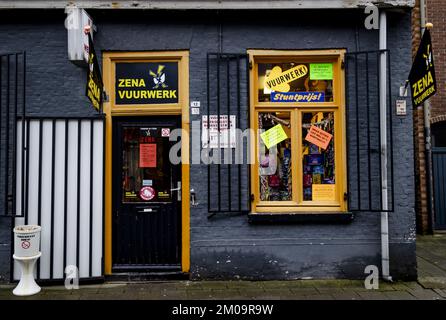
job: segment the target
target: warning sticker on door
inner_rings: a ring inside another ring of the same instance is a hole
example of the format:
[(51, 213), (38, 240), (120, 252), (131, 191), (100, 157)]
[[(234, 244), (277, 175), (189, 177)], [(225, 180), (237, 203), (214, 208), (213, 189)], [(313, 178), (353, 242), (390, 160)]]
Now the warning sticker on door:
[(161, 132), (161, 136), (164, 137), (170, 137), (170, 128), (162, 128)]
[(139, 196), (140, 194), (141, 199), (145, 200), (146, 201), (152, 200), (155, 196), (155, 190), (151, 187), (148, 186), (141, 188), (140, 192)]

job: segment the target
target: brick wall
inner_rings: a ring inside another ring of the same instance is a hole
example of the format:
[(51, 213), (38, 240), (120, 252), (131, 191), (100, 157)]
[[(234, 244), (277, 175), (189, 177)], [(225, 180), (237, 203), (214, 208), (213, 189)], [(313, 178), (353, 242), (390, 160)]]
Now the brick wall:
[[(426, 0), (426, 21), (433, 23), (434, 27), (431, 31), (436, 71), (436, 76), (438, 93), (430, 99), (431, 105), (431, 123), (436, 123), (442, 121), (446, 121), (446, 93), (444, 89), (446, 81), (446, 43), (444, 39), (446, 38), (445, 18), (446, 12), (446, 3), (442, 0)], [(416, 199), (417, 227), (417, 231), (422, 234), (427, 233), (429, 228), (428, 217), (427, 187), (426, 182), (424, 118), (422, 105), (414, 111), (414, 135), (415, 169)], [(416, 0), (415, 8), (412, 11), (412, 52), (414, 58), (421, 39), (420, 22), (420, 1)]]
[(446, 112), (446, 91), (445, 93), (446, 75), (446, 28), (445, 20), (446, 12), (446, 2), (443, 0), (426, 0), (427, 22), (433, 23), (434, 27), (431, 32), (434, 52), (434, 59), (436, 70), (436, 76), (438, 93), (430, 99), (432, 107), (431, 114), (431, 123), (445, 120)]

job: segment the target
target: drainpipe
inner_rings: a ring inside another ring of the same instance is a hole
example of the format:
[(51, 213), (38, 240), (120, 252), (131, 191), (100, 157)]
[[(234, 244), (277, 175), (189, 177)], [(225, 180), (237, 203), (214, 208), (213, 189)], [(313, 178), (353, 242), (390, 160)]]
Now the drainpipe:
[[(424, 102), (423, 110), (424, 116), (424, 126), (425, 148), (425, 161), (427, 194), (428, 218), (428, 229), (429, 233), (433, 234), (434, 227), (433, 208), (433, 201), (432, 168), (431, 138), (430, 118), (430, 114), (431, 106), (429, 98), (428, 100)], [(424, 32), (426, 24), (426, 9), (425, 0), (420, 0), (420, 24), (421, 38)]]
[[(381, 212), (381, 241), (382, 275), (383, 279), (387, 281), (392, 281), (389, 268), (389, 236), (388, 211), (388, 192), (387, 169), (387, 52), (382, 52), (380, 55), (380, 71), (379, 94), (380, 116), (380, 127), (381, 163), (381, 183), (382, 187), (381, 191), (383, 208), (384, 212)], [(387, 17), (385, 11), (381, 9), (379, 23), (379, 50), (387, 50)]]

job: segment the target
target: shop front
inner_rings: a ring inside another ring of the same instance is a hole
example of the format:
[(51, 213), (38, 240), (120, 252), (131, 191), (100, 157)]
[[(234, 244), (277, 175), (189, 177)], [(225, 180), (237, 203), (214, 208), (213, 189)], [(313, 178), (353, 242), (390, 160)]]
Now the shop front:
[[(246, 10), (140, 10), (85, 8), (97, 29), (92, 38), (102, 74), (104, 96), (101, 109), (95, 110), (85, 95), (86, 69), (70, 62), (66, 54), (67, 30), (63, 28), (64, 10), (49, 10), (45, 26), (32, 20), (38, 10), (11, 10), (0, 30), (1, 52), (26, 51), (26, 59), (2, 58), (2, 80), (8, 64), (12, 74), (9, 87), (2, 81), (3, 98), (9, 91), (14, 97), (15, 80), (25, 99), (2, 100), (2, 136), (8, 132), (6, 114), (17, 120), (10, 130), (14, 139), (0, 152), (5, 158), (8, 186), (1, 189), (7, 213), (2, 219), (1, 234), (8, 240), (13, 224), (40, 224), (42, 251), (36, 277), (42, 281), (58, 281), (67, 276), (66, 266), (74, 266), (81, 280), (178, 276), (193, 279), (240, 279), (363, 278), (366, 266), (377, 265), (382, 275), (400, 279), (416, 278), (412, 122), (409, 99), (406, 116), (396, 115), (395, 103), (410, 70), (411, 60), (410, 4), (402, 4), (398, 10), (382, 9), (386, 32), (364, 28), (364, 12), (362, 8)], [(1, 275), (10, 282), (18, 278), (8, 250), (2, 253)], [(3, 29), (15, 35), (5, 38)]]
[[(104, 52), (103, 57), (104, 79), (105, 90), (110, 93), (110, 98), (104, 104), (104, 112), (106, 116), (106, 151), (105, 180), (105, 273), (112, 274), (135, 272), (187, 272), (189, 268), (189, 192), (189, 146), (187, 135), (181, 135), (181, 131), (188, 132), (189, 128), (188, 111), (188, 79), (189, 51), (166, 51), (164, 52)], [(173, 153), (179, 140), (180, 144), (177, 153)]]

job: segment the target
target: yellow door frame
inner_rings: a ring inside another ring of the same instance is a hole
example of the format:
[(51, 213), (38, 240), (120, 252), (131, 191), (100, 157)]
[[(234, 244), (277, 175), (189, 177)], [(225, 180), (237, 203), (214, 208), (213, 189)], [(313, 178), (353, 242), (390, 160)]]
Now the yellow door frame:
[[(104, 270), (106, 275), (112, 274), (112, 143), (112, 117), (123, 116), (173, 115), (181, 115), (181, 122), (183, 133), (181, 138), (182, 182), (182, 210), (181, 215), (182, 231), (181, 264), (182, 272), (189, 272), (190, 268), (190, 198), (189, 191), (190, 187), (189, 156), (189, 129), (190, 125), (188, 104), (189, 98), (189, 51), (165, 51), (151, 52), (103, 52), (103, 75), (104, 89), (110, 98), (103, 104), (103, 110), (105, 114), (106, 137), (105, 144), (105, 169), (104, 240)], [(167, 62), (178, 62), (178, 77), (179, 98), (178, 103), (172, 104), (128, 105), (115, 106), (115, 62)]]

